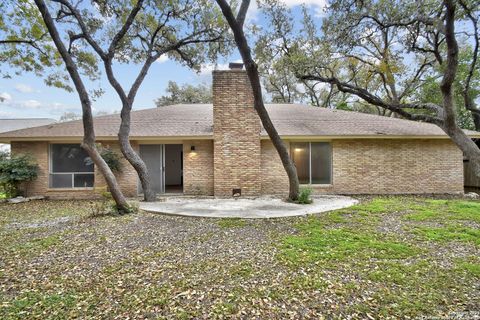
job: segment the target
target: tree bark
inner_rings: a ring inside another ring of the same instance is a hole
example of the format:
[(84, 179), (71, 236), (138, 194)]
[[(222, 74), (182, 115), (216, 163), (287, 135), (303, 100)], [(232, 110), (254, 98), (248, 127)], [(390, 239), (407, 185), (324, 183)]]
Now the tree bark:
[(113, 72), (111, 58), (104, 59), (104, 64), (108, 80), (119, 96), (122, 102), (122, 109), (120, 114), (121, 118), (121, 124), (118, 132), (118, 136), (122, 153), (128, 161), (135, 169), (139, 177), (144, 196), (144, 201), (148, 202), (152, 202), (156, 201), (156, 194), (152, 186), (147, 167), (141, 158), (131, 145), (129, 140), (131, 124), (131, 111), (133, 102), (136, 94), (151, 65), (156, 59), (154, 58), (147, 59), (140, 73), (134, 82), (128, 96), (127, 96), (120, 83), (116, 79)]
[(453, 90), (453, 84), (457, 72), (458, 64), (458, 44), (455, 35), (455, 18), (456, 6), (454, 0), (445, 0), (444, 3), (446, 9), (445, 20), (445, 39), (447, 47), (447, 58), (446, 67), (440, 87), (443, 99), (444, 119), (444, 123), (442, 128), (452, 139), (468, 158), (477, 176), (480, 177), (480, 150), (476, 144), (464, 133), (462, 129), (458, 127), (455, 117)]
[(229, 5), (225, 0), (216, 0), (229, 25), (233, 32), (236, 44), (241, 55), (252, 87), (254, 99), (254, 107), (261, 120), (262, 124), (269, 136), (281, 159), (284, 168), (288, 176), (289, 182), (289, 200), (294, 201), (298, 199), (299, 193), (299, 182), (296, 167), (288, 152), (286, 146), (280, 137), (270, 118), (264, 105), (260, 80), (257, 66), (252, 57), (248, 43), (243, 31), (243, 24), (248, 8), (249, 0), (243, 0), (237, 18), (235, 18)]
[(84, 136), (82, 146), (87, 152), (104, 177), (114, 200), (118, 211), (124, 213), (129, 212), (130, 208), (123, 194), (113, 173), (99, 153), (95, 144), (95, 136), (91, 106), (91, 102), (87, 91), (80, 76), (76, 65), (62, 41), (57, 29), (46, 5), (44, 0), (35, 0), (35, 3), (40, 12), (55, 45), (65, 63), (68, 72), (74, 84), (82, 106), (82, 117), (84, 132)]

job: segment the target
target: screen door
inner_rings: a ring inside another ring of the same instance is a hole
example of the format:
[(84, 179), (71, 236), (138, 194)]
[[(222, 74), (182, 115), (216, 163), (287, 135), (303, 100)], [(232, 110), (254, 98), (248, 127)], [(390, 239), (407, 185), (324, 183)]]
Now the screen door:
[[(164, 184), (164, 145), (148, 144), (144, 145), (140, 145), (140, 156), (145, 163), (147, 167), (150, 177), (153, 189), (157, 193), (165, 193)], [(139, 182), (139, 192), (142, 193), (141, 185)]]

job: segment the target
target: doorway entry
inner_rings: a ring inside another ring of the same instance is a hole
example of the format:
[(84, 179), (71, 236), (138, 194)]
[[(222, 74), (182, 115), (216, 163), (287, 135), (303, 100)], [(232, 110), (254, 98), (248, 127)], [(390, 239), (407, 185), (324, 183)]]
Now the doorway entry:
[[(139, 146), (140, 156), (147, 166), (154, 191), (158, 194), (167, 193), (183, 193), (183, 144), (142, 144)], [(141, 185), (139, 182), (139, 193), (142, 193)]]

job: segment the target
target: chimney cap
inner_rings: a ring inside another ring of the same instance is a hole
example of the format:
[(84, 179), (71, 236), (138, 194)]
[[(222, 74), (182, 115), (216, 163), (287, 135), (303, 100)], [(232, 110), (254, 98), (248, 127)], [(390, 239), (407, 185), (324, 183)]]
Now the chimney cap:
[(243, 68), (243, 63), (236, 62), (233, 62), (229, 63), (229, 69), (232, 70), (242, 70)]

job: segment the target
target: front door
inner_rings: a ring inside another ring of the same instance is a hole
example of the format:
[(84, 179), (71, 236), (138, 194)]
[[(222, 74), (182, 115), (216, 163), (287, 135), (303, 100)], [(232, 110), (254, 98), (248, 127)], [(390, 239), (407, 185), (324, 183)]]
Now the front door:
[[(140, 147), (140, 156), (145, 163), (147, 167), (153, 188), (156, 193), (165, 193), (164, 182), (164, 144), (143, 144), (138, 147)], [(142, 192), (141, 184), (139, 182), (139, 192)]]

